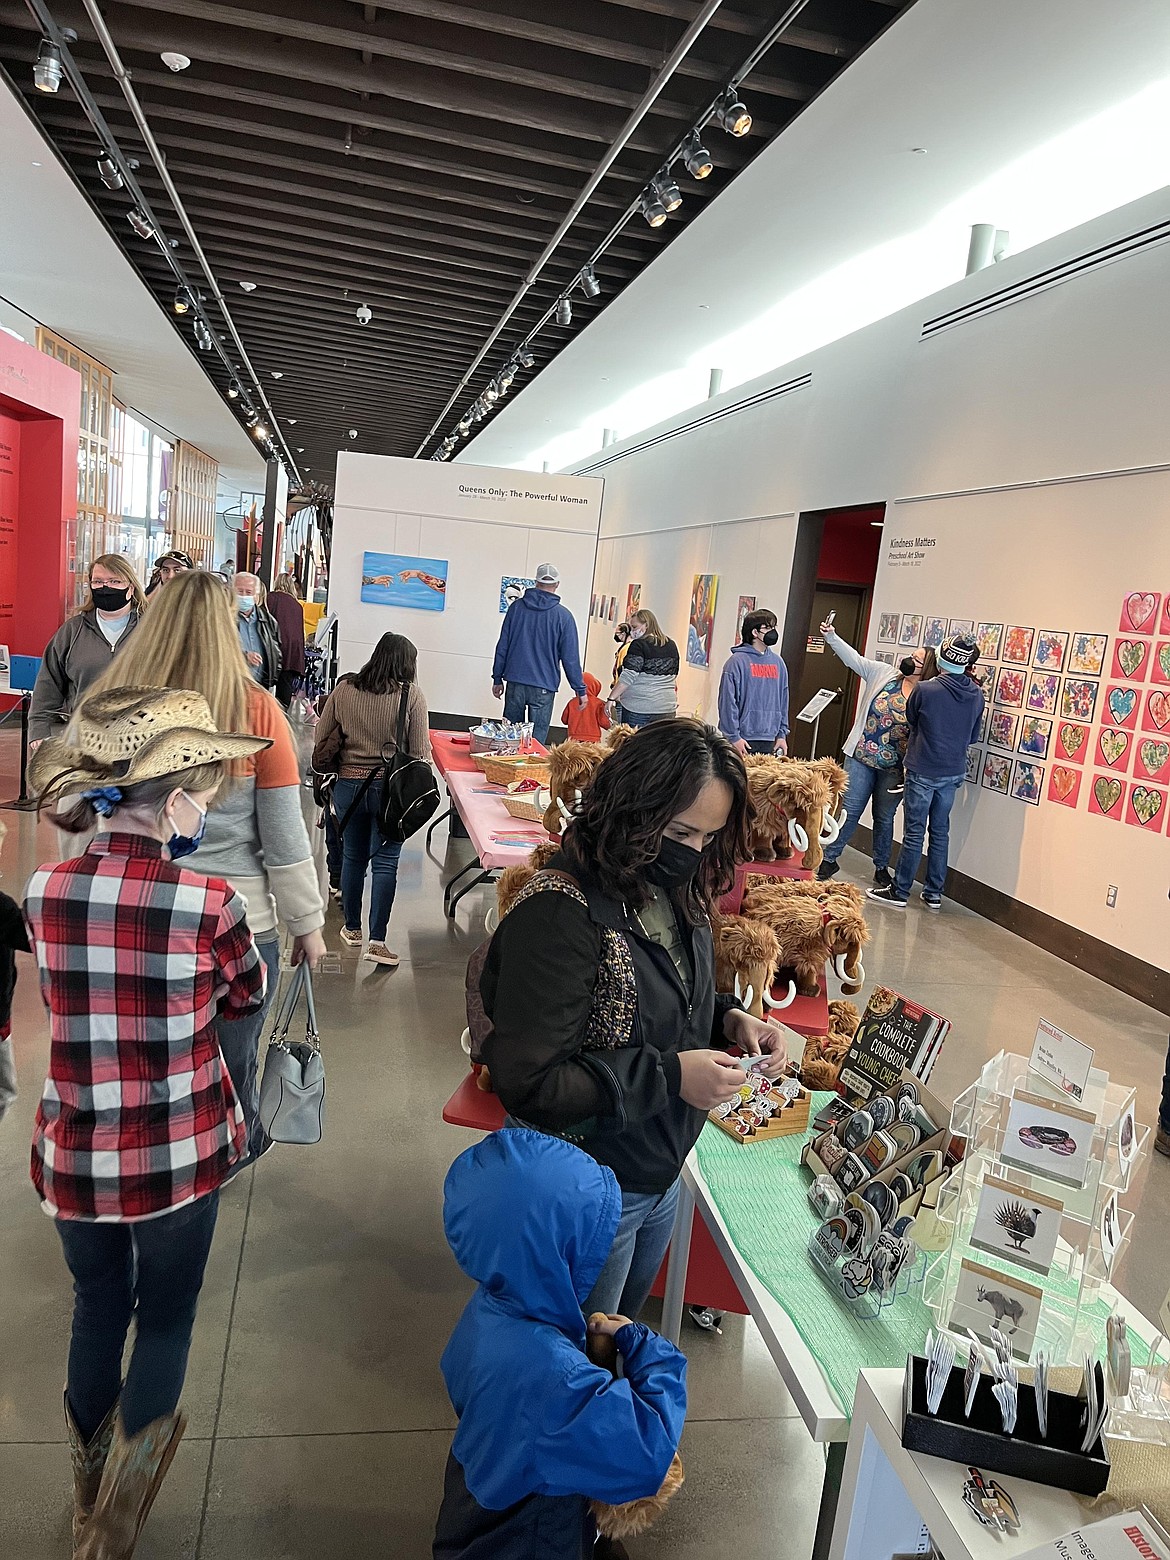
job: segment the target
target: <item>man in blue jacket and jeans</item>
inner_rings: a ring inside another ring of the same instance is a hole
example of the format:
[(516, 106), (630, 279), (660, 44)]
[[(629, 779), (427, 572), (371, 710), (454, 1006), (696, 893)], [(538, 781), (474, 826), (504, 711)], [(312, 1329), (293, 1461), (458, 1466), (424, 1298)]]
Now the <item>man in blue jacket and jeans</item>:
[(927, 909), (940, 910), (948, 865), (949, 819), (957, 789), (964, 782), (967, 749), (975, 739), (985, 703), (982, 689), (968, 674), (980, 656), (976, 640), (965, 634), (949, 637), (936, 651), (940, 676), (915, 686), (906, 703), (906, 718), (910, 734), (905, 756), (904, 837), (893, 885), (870, 888), (868, 897), (904, 910), (919, 864), (928, 825), (929, 844), (922, 902)]
[(583, 709), (587, 705), (587, 695), (580, 660), (576, 623), (556, 592), (560, 582), (559, 570), (551, 563), (539, 563), (535, 575), (536, 584), (508, 608), (493, 660), (493, 693), (496, 698), (504, 697), (504, 719), (512, 721), (532, 720), (534, 738), (543, 744), (546, 740), (557, 690), (560, 684), (561, 666)]

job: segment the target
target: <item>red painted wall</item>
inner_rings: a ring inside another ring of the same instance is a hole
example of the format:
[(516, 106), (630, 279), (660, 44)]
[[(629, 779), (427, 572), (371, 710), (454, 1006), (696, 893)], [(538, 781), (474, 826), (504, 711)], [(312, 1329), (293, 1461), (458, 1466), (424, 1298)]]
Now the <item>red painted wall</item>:
[(28, 344), (0, 332), (0, 639), (16, 654), (40, 655), (65, 615), (68, 556), (75, 528), (80, 397), (80, 375)]
[(882, 535), (881, 526), (872, 522), (880, 522), (884, 516), (884, 505), (837, 511), (826, 514), (817, 574), (820, 581), (857, 584), (872, 587), (875, 580)]

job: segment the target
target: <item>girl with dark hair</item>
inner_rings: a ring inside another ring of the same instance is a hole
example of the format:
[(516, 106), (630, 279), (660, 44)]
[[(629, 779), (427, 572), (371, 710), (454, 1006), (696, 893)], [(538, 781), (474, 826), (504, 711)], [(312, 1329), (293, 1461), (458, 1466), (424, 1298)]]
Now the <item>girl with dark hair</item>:
[(398, 740), (399, 717), (405, 707), (403, 749), (415, 758), (430, 760), (427, 704), (416, 682), (417, 648), (407, 637), (389, 632), (383, 635), (363, 668), (342, 677), (326, 700), (319, 718), (312, 763), (319, 773), (337, 773), (331, 801), (342, 835), (341, 897), (345, 923), (340, 939), (350, 947), (362, 947), (361, 913), (367, 870), (373, 874), (367, 959), (392, 968), (397, 967), (401, 958), (386, 945), (388, 923), (394, 900), (401, 843), (383, 838), (378, 820), (381, 785), (370, 779), (392, 753)]
[(483, 1049), (497, 1091), (515, 1122), (572, 1140), (615, 1172), (622, 1192), (622, 1213), (611, 1252), (584, 1309), (638, 1316), (669, 1243), (681, 1167), (712, 1107), (734, 1096), (746, 1075), (725, 1049), (733, 1045), (749, 1055), (767, 1053), (760, 1070), (776, 1077), (787, 1062), (785, 1031), (745, 1014), (735, 999), (715, 993), (710, 909), (732, 881), (735, 864), (747, 858), (748, 791), (744, 763), (721, 734), (694, 719), (656, 721), (637, 733), (599, 766), (554, 859), (523, 888), (491, 940), (480, 988), (492, 1029)]

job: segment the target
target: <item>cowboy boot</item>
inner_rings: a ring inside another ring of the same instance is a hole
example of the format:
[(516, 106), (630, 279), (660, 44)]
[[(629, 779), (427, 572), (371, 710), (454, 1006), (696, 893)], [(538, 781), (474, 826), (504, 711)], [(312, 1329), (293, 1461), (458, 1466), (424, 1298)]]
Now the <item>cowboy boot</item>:
[(113, 1437), (117, 1406), (116, 1401), (99, 1427), (88, 1443), (84, 1441), (70, 1410), (67, 1393), (64, 1397), (64, 1410), (71, 1456), (74, 1488), (74, 1503), (72, 1527), (74, 1551), (79, 1546), (84, 1528), (92, 1515)]
[(93, 1514), (85, 1529), (74, 1560), (130, 1560), (145, 1522), (186, 1427), (186, 1416), (178, 1412), (158, 1419), (132, 1437), (127, 1437), (119, 1414)]

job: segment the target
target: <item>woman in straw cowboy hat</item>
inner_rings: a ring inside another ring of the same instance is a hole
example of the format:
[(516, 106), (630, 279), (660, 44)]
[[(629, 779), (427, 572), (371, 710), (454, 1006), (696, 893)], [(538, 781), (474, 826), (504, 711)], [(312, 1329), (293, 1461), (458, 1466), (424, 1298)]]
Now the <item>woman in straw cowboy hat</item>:
[[(216, 1221), (219, 1188), (246, 1147), (244, 1116), (217, 1043), (216, 1016), (240, 1021), (265, 1000), (265, 967), (246, 922), (246, 904), (228, 883), (178, 866), (202, 838), (208, 808), (231, 763), (266, 747), (266, 738), (218, 732), (206, 700), (196, 692), (122, 687), (94, 697), (73, 717), (63, 737), (43, 743), (32, 760), (31, 778), (52, 821), (69, 832), (98, 831), (81, 856), (32, 874), (24, 906), (51, 1026), (50, 1065), (33, 1133), (32, 1178), (45, 1210), (55, 1221), (76, 1293), (64, 1405), (74, 1468), (74, 1554), (77, 1560), (127, 1560), (187, 1422), (178, 1408), (197, 1302)], [(122, 1352), (132, 1318), (136, 1321), (135, 1343), (123, 1383)]]

